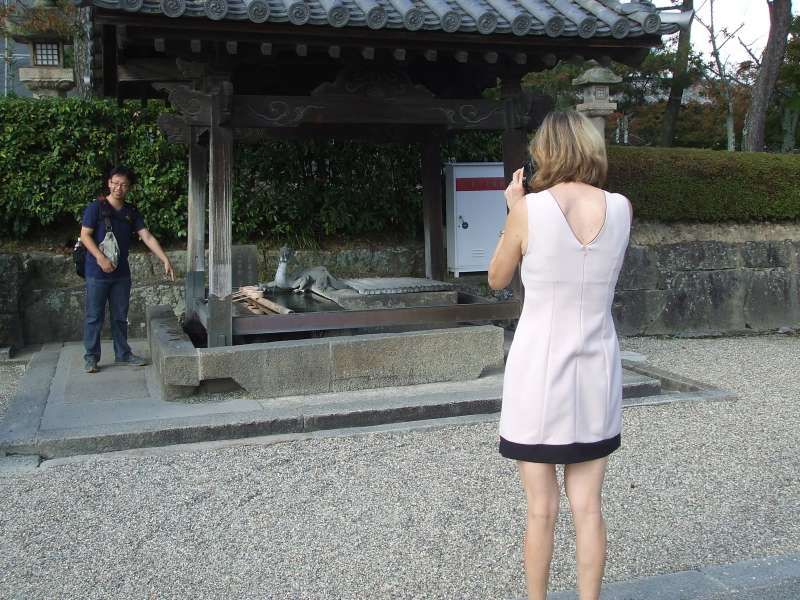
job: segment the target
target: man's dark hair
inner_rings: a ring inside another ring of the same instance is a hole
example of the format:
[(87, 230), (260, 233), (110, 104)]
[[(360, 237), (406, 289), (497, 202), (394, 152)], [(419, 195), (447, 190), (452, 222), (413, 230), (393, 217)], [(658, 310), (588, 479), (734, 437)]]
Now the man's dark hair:
[(118, 165), (111, 169), (107, 179), (111, 179), (116, 175), (126, 177), (132, 187), (137, 181), (137, 177), (134, 171), (127, 167), (122, 165)]

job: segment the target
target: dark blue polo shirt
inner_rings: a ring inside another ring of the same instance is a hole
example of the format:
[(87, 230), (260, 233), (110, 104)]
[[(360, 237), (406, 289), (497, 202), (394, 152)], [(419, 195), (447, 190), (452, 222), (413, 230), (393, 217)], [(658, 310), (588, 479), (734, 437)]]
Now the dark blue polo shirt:
[[(145, 228), (145, 224), (141, 215), (134, 207), (124, 203), (121, 210), (117, 210), (108, 202), (111, 214), (111, 225), (120, 250), (119, 263), (116, 269), (110, 273), (105, 273), (99, 266), (94, 256), (88, 250), (86, 254), (85, 274), (87, 278), (103, 279), (130, 278), (130, 270), (128, 260), (129, 248), (133, 234)], [(99, 199), (90, 203), (83, 212), (82, 226), (93, 229), (92, 236), (96, 244), (100, 244), (105, 237), (106, 232), (105, 223), (101, 210), (101, 203)]]

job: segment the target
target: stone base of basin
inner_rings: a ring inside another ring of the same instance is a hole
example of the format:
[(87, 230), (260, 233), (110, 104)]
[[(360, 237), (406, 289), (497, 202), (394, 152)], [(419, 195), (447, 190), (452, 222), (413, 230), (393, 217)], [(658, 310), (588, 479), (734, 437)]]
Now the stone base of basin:
[(157, 305), (147, 310), (148, 337), (152, 359), (166, 400), (180, 400), (194, 395), (204, 380), (231, 379), (250, 394), (264, 398), (475, 379), (485, 371), (503, 366), (503, 329), (492, 325), (469, 326), (398, 333), (381, 333), (250, 344), (217, 348), (195, 348), (180, 327), (170, 307)]

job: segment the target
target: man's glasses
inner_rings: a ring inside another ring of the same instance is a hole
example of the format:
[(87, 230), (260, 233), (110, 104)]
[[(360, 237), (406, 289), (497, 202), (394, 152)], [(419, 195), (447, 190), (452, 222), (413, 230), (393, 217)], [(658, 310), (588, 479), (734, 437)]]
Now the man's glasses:
[(129, 189), (131, 184), (125, 183), (111, 182), (109, 185), (110, 188), (114, 188)]

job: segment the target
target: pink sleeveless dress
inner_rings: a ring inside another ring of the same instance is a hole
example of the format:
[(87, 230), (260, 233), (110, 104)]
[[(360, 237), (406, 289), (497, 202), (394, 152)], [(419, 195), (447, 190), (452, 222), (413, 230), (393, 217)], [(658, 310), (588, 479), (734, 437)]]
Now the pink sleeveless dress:
[(621, 426), (622, 373), (618, 342), (611, 311), (615, 288), (628, 243), (631, 223), (628, 202), (624, 196), (605, 192), (606, 214), (602, 227), (594, 239), (584, 246), (576, 237), (554, 196), (547, 190), (525, 196), (528, 212), (528, 245), (521, 264), (521, 276), (525, 291), (524, 305), (506, 363), (500, 423), (500, 454), (510, 459), (547, 463), (566, 464), (596, 459), (608, 455), (620, 446)]

